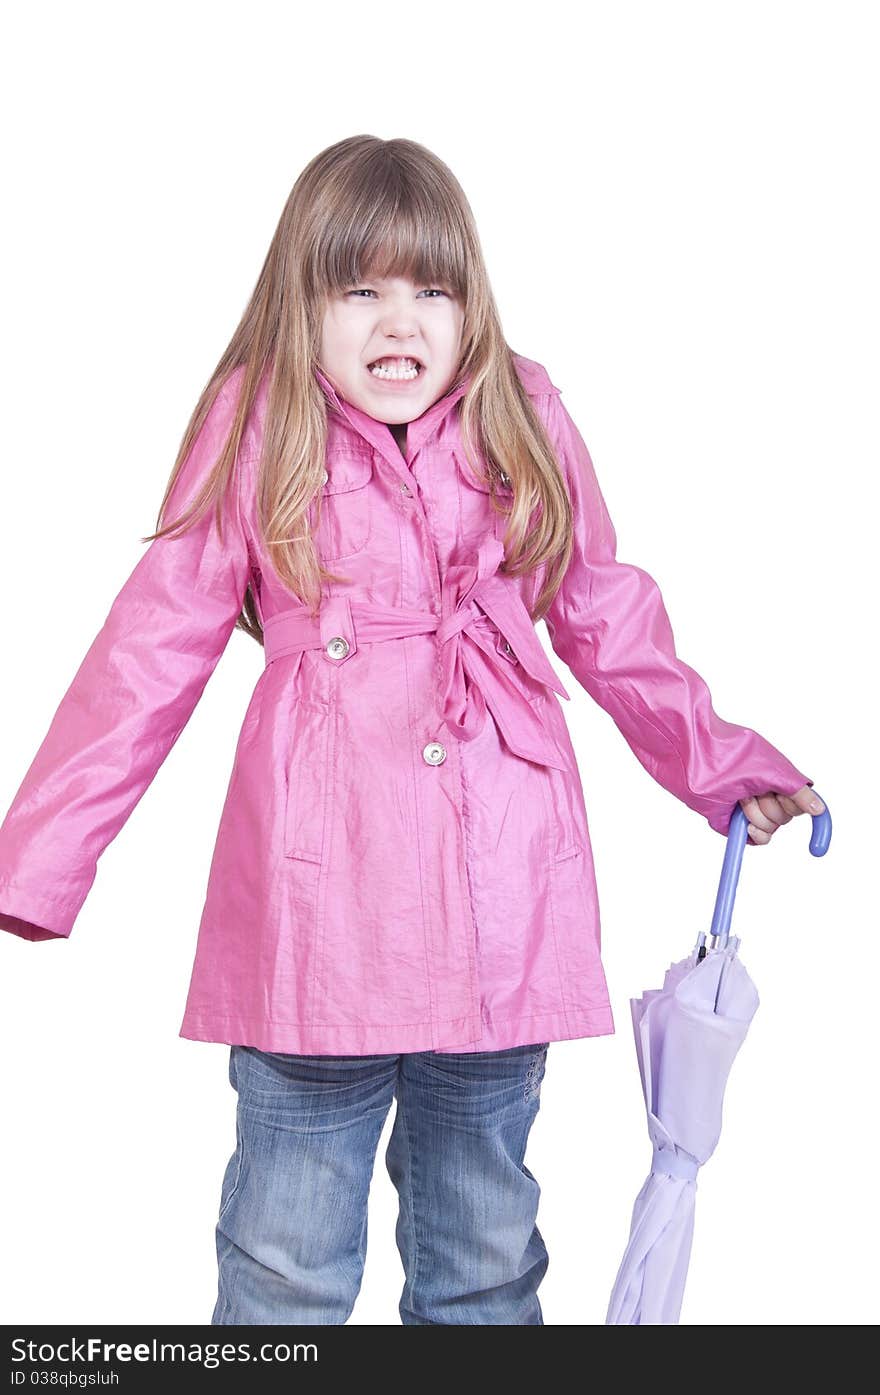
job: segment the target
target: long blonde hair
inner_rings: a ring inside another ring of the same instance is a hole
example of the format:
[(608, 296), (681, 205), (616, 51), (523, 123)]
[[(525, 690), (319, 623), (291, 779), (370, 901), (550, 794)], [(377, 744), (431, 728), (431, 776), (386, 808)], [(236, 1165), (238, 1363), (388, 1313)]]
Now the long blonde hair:
[[(356, 135), (325, 148), (302, 170), (288, 197), (250, 301), (188, 424), (149, 540), (190, 527), (214, 501), (218, 529), (246, 424), (264, 371), (271, 372), (256, 484), (256, 510), (261, 539), (280, 580), (314, 612), (320, 604), (322, 582), (341, 577), (324, 569), (305, 521), (310, 504), (319, 502), (327, 439), (327, 401), (316, 375), (326, 298), (370, 276), (397, 276), (453, 289), (464, 310), (458, 382), (469, 372), (473, 377), (459, 404), (462, 439), (469, 467), (488, 483), (494, 508), (505, 508), (494, 489), (498, 471), (510, 476), (514, 494), (505, 535), (505, 573), (517, 576), (549, 563), (531, 613), (535, 622), (547, 612), (567, 566), (572, 545), (570, 500), (552, 446), (518, 375), (502, 331), (470, 206), (455, 176), (437, 156), (416, 141)], [(179, 472), (213, 402), (231, 374), (243, 366), (236, 413), (223, 450), (191, 508), (169, 522), (164, 515)], [(236, 624), (262, 643), (262, 627), (250, 587)]]

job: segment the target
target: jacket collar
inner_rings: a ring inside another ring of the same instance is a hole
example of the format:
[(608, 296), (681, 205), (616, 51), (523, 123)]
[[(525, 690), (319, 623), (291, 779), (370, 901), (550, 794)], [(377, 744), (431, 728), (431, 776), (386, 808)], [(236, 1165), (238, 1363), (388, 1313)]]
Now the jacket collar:
[[(354, 428), (364, 438), (399, 470), (404, 464), (403, 458), (388, 424), (379, 421), (343, 398), (321, 369), (315, 364), (314, 372), (329, 402)], [(461, 378), (420, 416), (407, 425), (407, 463), (411, 461), (417, 452), (468, 389), (472, 376), (470, 372)]]

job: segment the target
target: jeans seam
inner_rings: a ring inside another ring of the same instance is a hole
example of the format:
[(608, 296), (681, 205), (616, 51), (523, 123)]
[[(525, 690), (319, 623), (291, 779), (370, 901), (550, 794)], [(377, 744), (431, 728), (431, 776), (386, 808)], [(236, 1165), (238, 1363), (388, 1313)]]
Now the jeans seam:
[(407, 1152), (406, 1184), (407, 1200), (409, 1207), (413, 1241), (413, 1254), (412, 1273), (406, 1277), (411, 1301), (415, 1299), (416, 1282), (418, 1274), (420, 1250), (418, 1231), (418, 1223), (414, 1197), (414, 1181), (415, 1165), (411, 1137), (407, 1122), (403, 1096), (405, 1092), (401, 1089), (398, 1104)]
[(230, 1210), (230, 1206), (240, 1187), (245, 1164), (245, 1131), (242, 1118), (242, 1105), (238, 1085), (238, 1074), (235, 1064), (235, 1045), (230, 1048), (229, 1072), (230, 1078), (236, 1092), (235, 1132), (236, 1136), (236, 1154), (237, 1166), (231, 1187), (228, 1195), (222, 1204), (217, 1219), (218, 1228)]
[(237, 1143), (237, 1151), (238, 1155), (236, 1173), (229, 1193), (218, 1215), (217, 1221), (219, 1225), (228, 1214), (230, 1206), (239, 1188), (243, 1167), (243, 1130), (240, 1125), (237, 1111), (236, 1127), (238, 1136)]
[(232, 1251), (236, 1248), (234, 1242), (220, 1230), (218, 1225), (216, 1241), (217, 1259), (217, 1274), (218, 1294), (211, 1321), (215, 1323), (225, 1323), (229, 1305), (225, 1284), (224, 1266)]

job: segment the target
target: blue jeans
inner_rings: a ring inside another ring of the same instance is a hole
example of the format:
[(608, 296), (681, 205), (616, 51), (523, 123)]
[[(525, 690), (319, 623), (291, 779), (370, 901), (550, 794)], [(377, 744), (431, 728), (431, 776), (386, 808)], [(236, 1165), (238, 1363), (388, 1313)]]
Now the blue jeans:
[(384, 1162), (400, 1198), (396, 1238), (406, 1277), (398, 1307), (403, 1325), (544, 1325), (536, 1290), (550, 1261), (535, 1220), (541, 1188), (523, 1161), (528, 1134), (538, 1111), (548, 1043), (539, 1043), (493, 1052), (353, 1056), (291, 1055), (231, 1045), (228, 1078), (237, 1092), (236, 1145), (223, 1179), (216, 1235), (219, 1289), (212, 1324), (345, 1324), (360, 1290), (366, 1253), (368, 1195), (378, 1142), (393, 1098), (398, 1105)]

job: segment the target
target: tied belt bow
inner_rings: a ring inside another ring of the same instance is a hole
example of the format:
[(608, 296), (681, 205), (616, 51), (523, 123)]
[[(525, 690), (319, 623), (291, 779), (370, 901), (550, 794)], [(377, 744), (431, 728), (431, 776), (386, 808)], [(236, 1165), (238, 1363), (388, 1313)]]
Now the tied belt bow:
[(358, 643), (377, 642), (435, 631), (440, 645), (440, 713), (450, 730), (461, 740), (471, 740), (481, 731), (488, 707), (508, 747), (522, 758), (564, 770), (568, 763), (532, 700), (548, 688), (566, 698), (570, 697), (549, 662), (516, 585), (496, 573), (504, 554), (502, 541), (490, 537), (479, 547), (476, 562), (450, 565), (441, 584), (441, 614), (355, 601), (339, 596), (325, 598), (316, 618), (303, 606), (288, 609), (266, 619), (263, 629), (266, 664), (303, 649), (324, 648), (330, 660), (344, 662), (357, 652)]

